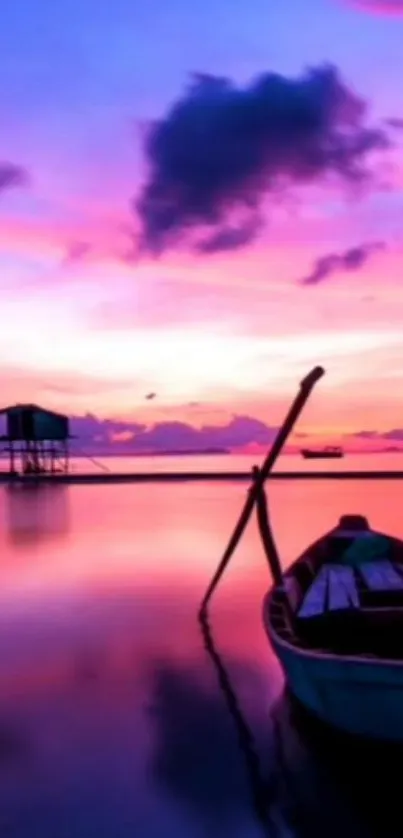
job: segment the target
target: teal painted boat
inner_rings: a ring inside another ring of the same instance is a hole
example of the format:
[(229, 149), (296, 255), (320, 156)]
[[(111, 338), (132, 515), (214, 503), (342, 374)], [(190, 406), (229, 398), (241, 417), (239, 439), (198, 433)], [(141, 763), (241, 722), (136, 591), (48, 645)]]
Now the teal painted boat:
[(324, 722), (351, 734), (367, 738), (403, 742), (403, 541), (373, 531), (363, 516), (348, 515), (342, 517), (337, 527), (308, 548), (273, 587), (264, 600), (263, 619), (270, 642), (279, 660), (291, 692), (309, 711)]

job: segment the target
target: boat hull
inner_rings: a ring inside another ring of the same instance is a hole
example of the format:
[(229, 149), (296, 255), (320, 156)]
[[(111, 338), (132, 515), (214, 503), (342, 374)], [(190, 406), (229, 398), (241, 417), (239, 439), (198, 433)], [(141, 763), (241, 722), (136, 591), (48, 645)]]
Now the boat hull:
[(306, 451), (302, 451), (301, 454), (304, 459), (339, 459), (344, 456), (343, 452), (324, 452)]
[(340, 656), (298, 648), (279, 637), (273, 629), (268, 619), (268, 607), (265, 601), (265, 624), (269, 639), (282, 667), (287, 685), (294, 696), (309, 712), (327, 724), (354, 736), (384, 741), (403, 742), (403, 664), (399, 661), (384, 661), (377, 659)]

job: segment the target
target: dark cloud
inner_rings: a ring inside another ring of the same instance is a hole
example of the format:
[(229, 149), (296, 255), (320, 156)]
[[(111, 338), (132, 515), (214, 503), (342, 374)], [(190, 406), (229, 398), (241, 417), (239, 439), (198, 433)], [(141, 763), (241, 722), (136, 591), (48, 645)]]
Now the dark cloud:
[(224, 226), (220, 228), (214, 233), (197, 243), (195, 248), (199, 253), (209, 254), (242, 248), (255, 239), (262, 225), (260, 217), (256, 216), (240, 226)]
[(0, 162), (0, 191), (2, 191), (10, 188), (27, 186), (30, 178), (28, 172), (24, 168), (9, 162)]
[(310, 273), (299, 281), (299, 284), (306, 286), (317, 285), (321, 283), (336, 273), (346, 271), (350, 272), (358, 270), (364, 266), (373, 253), (385, 247), (385, 244), (381, 242), (371, 242), (350, 248), (339, 254), (329, 254), (318, 259), (314, 264)]
[(294, 185), (315, 183), (333, 176), (349, 187), (371, 181), (369, 157), (373, 151), (387, 148), (390, 144), (386, 128), (373, 127), (368, 123), (366, 103), (344, 83), (335, 67), (324, 65), (308, 69), (298, 77), (290, 78), (271, 72), (260, 75), (244, 88), (238, 87), (229, 79), (196, 74), (187, 90), (172, 106), (166, 116), (150, 124), (145, 140), (145, 153), (149, 170), (148, 179), (135, 203), (141, 226), (140, 249), (157, 254), (175, 245), (189, 234), (201, 232), (210, 234), (201, 245), (205, 252), (239, 246), (252, 240), (258, 231), (264, 198), (270, 196), (277, 201), (280, 192)]
[(340, 257), (335, 254), (329, 254), (329, 255), (321, 257), (314, 263), (311, 273), (304, 277), (303, 279), (299, 280), (299, 284), (304, 285), (312, 285), (319, 284), (340, 268)]
[(81, 417), (71, 417), (71, 431), (76, 439), (74, 445), (79, 448), (81, 444), (93, 452), (116, 452), (118, 447), (128, 453), (135, 453), (181, 451), (198, 451), (219, 448), (232, 449), (246, 446), (252, 443), (269, 446), (277, 430), (258, 420), (247, 416), (235, 416), (225, 425), (205, 425), (198, 429), (182, 421), (170, 421), (160, 422), (148, 427), (139, 423), (126, 421), (102, 420), (91, 414)]

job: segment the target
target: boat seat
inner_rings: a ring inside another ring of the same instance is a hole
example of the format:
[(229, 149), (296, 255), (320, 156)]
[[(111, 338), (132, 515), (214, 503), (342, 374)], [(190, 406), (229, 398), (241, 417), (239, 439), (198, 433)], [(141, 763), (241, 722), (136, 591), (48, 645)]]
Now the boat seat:
[(330, 612), (350, 610), (359, 608), (359, 596), (354, 571), (351, 567), (335, 564), (325, 564), (321, 569), (308, 589), (299, 608), (297, 617), (304, 620), (322, 616)]
[(297, 614), (298, 618), (306, 619), (323, 615), (325, 611), (326, 607), (327, 577), (327, 568), (323, 567), (319, 572), (308, 589), (303, 598)]
[(381, 592), (379, 593), (397, 591), (403, 592), (403, 577), (395, 565), (387, 560), (381, 560), (379, 561), (371, 561), (363, 563), (358, 567), (358, 572), (363, 578), (368, 590), (374, 593)]
[(333, 566), (328, 565), (328, 611), (334, 611), (344, 609), (359, 608), (359, 596), (356, 584), (355, 574), (352, 568), (337, 565)]

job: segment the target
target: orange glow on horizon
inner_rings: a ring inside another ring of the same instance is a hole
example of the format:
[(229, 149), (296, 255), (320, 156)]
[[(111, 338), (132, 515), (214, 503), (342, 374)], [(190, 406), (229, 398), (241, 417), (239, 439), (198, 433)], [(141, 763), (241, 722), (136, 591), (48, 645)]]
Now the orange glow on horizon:
[[(403, 298), (400, 282), (403, 253), (397, 245), (378, 255), (362, 274), (341, 275), (315, 288), (300, 288), (295, 282), (311, 265), (316, 251), (304, 244), (304, 235), (315, 225), (327, 225), (326, 218), (302, 216), (298, 227), (283, 220), (275, 247), (269, 239), (233, 258), (227, 255), (205, 260), (174, 253), (161, 264), (148, 260), (128, 267), (113, 254), (114, 240), (104, 238), (102, 224), (92, 229), (94, 249), (82, 262), (60, 269), (59, 262), (70, 241), (70, 231), (36, 229), (34, 225), (3, 224), (0, 246), (19, 250), (24, 268), (24, 296), (18, 289), (18, 256), (7, 267), (9, 282), (3, 305), (3, 324), (0, 347), (4, 402), (31, 400), (78, 416), (90, 411), (102, 418), (114, 417), (150, 425), (166, 421), (183, 421), (197, 428), (206, 424), (225, 425), (233, 414), (255, 417), (271, 426), (279, 424), (300, 380), (315, 363), (322, 363), (328, 372), (299, 423), (301, 430), (316, 438), (330, 439), (359, 430), (388, 430), (399, 426), (403, 405), (402, 371), (403, 343), (399, 313)], [(29, 288), (29, 256), (44, 260), (44, 269), (33, 268), (41, 282)], [(151, 404), (144, 403), (144, 394), (152, 389), (158, 396)], [(292, 229), (299, 235), (286, 245)]]

